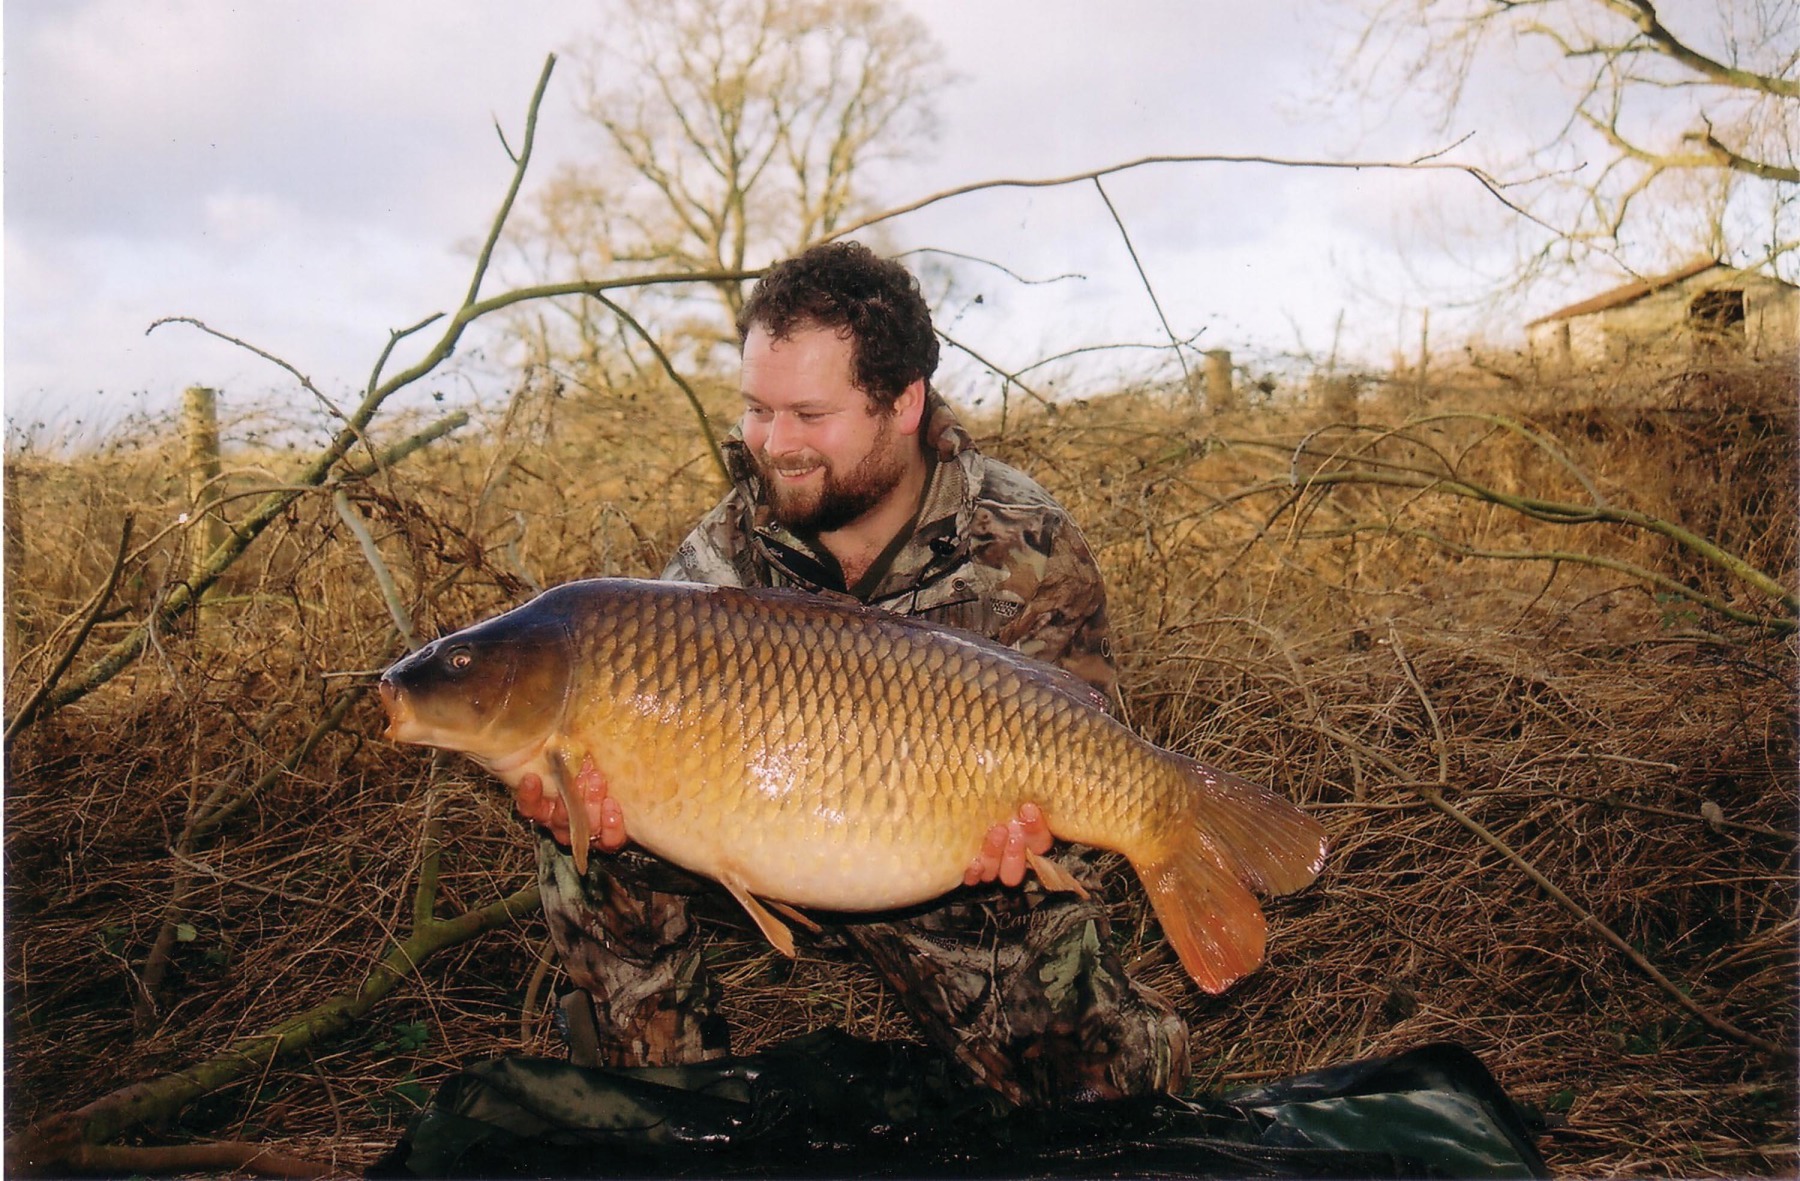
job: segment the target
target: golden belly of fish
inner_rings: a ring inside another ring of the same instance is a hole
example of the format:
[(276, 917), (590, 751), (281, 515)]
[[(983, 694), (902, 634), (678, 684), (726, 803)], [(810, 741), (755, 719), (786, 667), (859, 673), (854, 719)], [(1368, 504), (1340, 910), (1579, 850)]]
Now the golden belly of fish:
[(1104, 710), (1100, 695), (1078, 678), (966, 633), (807, 595), (620, 579), (568, 583), (509, 613), (436, 641), (383, 674), (390, 738), (466, 752), (512, 786), (532, 772), (566, 796), (578, 862), (588, 853), (585, 810), (572, 796), (574, 772), (590, 758), (623, 809), (631, 839), (662, 857), (722, 882), (780, 947), (786, 930), (757, 899), (842, 911), (880, 910), (920, 903), (958, 888), (988, 829), (1035, 802), (1055, 837), (1116, 850), (1133, 864), (1181, 961), (1202, 987), (1218, 992), (1262, 960), (1265, 922), (1252, 890), (1282, 893), (1310, 883), (1322, 865), (1325, 839), (1318, 824), (1276, 794), (1139, 739)]

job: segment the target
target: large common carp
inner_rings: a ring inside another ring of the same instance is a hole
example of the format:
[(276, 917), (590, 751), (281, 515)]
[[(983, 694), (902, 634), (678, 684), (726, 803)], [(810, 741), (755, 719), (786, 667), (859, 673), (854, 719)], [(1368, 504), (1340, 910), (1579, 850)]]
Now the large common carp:
[(924, 902), (958, 887), (990, 828), (1035, 802), (1055, 837), (1115, 850), (1130, 859), (1183, 966), (1206, 991), (1219, 992), (1261, 963), (1265, 921), (1251, 889), (1283, 894), (1311, 883), (1324, 863), (1324, 830), (1290, 802), (1260, 787), (1144, 741), (1109, 715), (1095, 689), (1068, 673), (962, 631), (797, 592), (755, 591), (670, 582), (602, 578), (562, 585), (511, 611), (435, 641), (389, 668), (380, 679), (390, 739), (464, 752), (511, 787), (533, 772), (567, 802), (574, 856), (584, 870), (589, 840), (585, 812), (572, 787), (578, 769), (590, 758), (624, 811), (631, 840), (666, 859), (722, 882), (776, 945), (792, 954), (791, 934), (760, 900), (841, 911), (883, 910)]

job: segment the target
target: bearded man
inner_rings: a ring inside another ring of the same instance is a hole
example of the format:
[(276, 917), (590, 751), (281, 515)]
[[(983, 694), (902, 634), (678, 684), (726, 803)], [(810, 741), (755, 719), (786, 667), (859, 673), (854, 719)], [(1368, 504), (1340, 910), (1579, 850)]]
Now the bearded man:
[[(981, 454), (930, 383), (940, 353), (928, 306), (907, 269), (854, 243), (828, 243), (768, 269), (739, 315), (743, 417), (724, 449), (734, 486), (679, 546), (663, 578), (733, 586), (795, 588), (971, 630), (1074, 673), (1110, 696), (1116, 687), (1102, 580), (1090, 551), (1065, 510), (1026, 474)], [(1050, 847), (1041, 817), (1028, 805), (1010, 825), (996, 826), (965, 878), (971, 888), (914, 912), (833, 923), (802, 954), (860, 953), (880, 973), (922, 1032), (982, 1082), (1020, 1103), (1039, 1104), (1176, 1090), (1188, 1075), (1186, 1028), (1164, 997), (1125, 976), (1101, 903), (1024, 883), (1025, 851)], [(691, 910), (711, 887), (635, 851), (590, 860), (585, 878), (574, 869), (561, 801), (529, 781), (518, 790), (520, 811), (542, 825), (540, 868), (544, 913), (575, 989), (563, 999), (574, 1061), (586, 1065), (665, 1065), (723, 1056), (731, 1046)], [(579, 778), (597, 848), (622, 849), (630, 823), (590, 769)], [(1058, 859), (1091, 889), (1100, 885), (1090, 857), (1065, 849)]]

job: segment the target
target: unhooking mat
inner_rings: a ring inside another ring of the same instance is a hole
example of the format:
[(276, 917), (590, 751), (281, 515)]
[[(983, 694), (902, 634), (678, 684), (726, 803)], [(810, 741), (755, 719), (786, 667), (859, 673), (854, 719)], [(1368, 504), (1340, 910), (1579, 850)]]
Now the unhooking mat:
[(1470, 1051), (1451, 1044), (1431, 1044), (1396, 1056), (1365, 1060), (1203, 1099), (1141, 1098), (1026, 1110), (957, 1077), (948, 1060), (924, 1046), (863, 1041), (837, 1030), (821, 1030), (750, 1055), (683, 1067), (591, 1070), (544, 1058), (504, 1057), (477, 1063), (445, 1082), (396, 1147), (370, 1170), (370, 1177), (1021, 1177), (1207, 1177), (1454, 1178), (1549, 1177), (1531, 1123)]

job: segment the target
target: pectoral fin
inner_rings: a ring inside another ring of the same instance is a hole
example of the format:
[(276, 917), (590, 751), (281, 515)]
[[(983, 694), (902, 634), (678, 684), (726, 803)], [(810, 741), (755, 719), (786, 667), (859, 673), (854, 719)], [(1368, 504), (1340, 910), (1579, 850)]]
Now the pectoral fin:
[(823, 928), (809, 917), (796, 908), (788, 904), (771, 900), (769, 905), (813, 934), (817, 935), (823, 933)]
[(791, 930), (777, 918), (757, 899), (750, 893), (746, 885), (734, 875), (727, 875), (720, 878), (721, 883), (745, 909), (771, 944), (786, 957), (793, 958), (796, 954), (794, 940)]
[(1072, 892), (1084, 900), (1090, 895), (1085, 887), (1067, 870), (1059, 863), (1039, 853), (1027, 851), (1027, 861), (1046, 890)]
[(585, 802), (579, 797), (574, 776), (570, 771), (566, 760), (561, 753), (555, 753), (547, 760), (568, 817), (571, 852), (576, 871), (585, 877), (589, 858), (591, 834)]

